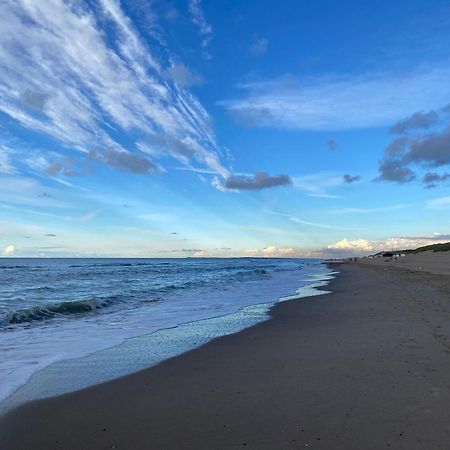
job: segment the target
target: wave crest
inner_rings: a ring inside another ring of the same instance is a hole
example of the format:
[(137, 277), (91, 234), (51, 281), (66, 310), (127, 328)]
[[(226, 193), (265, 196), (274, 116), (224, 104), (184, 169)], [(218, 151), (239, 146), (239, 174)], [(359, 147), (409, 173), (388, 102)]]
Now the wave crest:
[(100, 298), (95, 297), (90, 299), (74, 301), (68, 301), (40, 306), (37, 306), (7, 313), (0, 321), (1, 325), (19, 324), (50, 319), (59, 316), (73, 315), (91, 312), (110, 306), (120, 301), (120, 299), (116, 296), (112, 296), (112, 297)]

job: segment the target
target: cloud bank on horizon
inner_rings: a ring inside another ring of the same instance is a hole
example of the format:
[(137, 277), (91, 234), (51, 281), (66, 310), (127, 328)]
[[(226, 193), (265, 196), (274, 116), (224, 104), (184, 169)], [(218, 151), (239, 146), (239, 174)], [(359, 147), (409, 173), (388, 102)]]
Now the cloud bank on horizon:
[[(428, 5), (412, 0), (408, 13), (384, 1), (377, 7), (360, 5), (354, 8), (355, 17), (370, 17), (363, 30), (330, 0), (327, 15), (317, 5), (308, 9), (294, 0), (284, 6), (268, 1), (271, 19), (242, 0), (225, 9), (200, 0), (153, 0), (147, 4), (125, 0), (76, 1), (52, 0), (4, 0), (0, 5), (3, 26), (0, 30), (0, 243), (3, 256), (102, 255), (156, 256), (168, 253), (174, 256), (317, 256), (361, 252), (398, 242), (421, 245), (424, 241), (413, 236), (428, 236), (428, 243), (448, 234), (450, 169), (450, 60), (443, 50), (450, 43), (446, 31), (449, 8), (434, 0)], [(319, 17), (330, 33), (316, 40), (320, 31), (310, 27)], [(419, 40), (410, 30), (412, 22), (423, 19)], [(389, 32), (389, 41), (377, 32), (381, 22)]]

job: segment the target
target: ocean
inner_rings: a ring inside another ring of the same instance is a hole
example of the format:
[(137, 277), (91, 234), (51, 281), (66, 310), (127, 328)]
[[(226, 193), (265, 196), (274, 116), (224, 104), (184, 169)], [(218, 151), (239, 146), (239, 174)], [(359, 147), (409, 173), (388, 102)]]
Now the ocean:
[(322, 260), (243, 258), (221, 259), (192, 258), (182, 259), (38, 259), (2, 258), (0, 264), (0, 410), (31, 400), (64, 393), (118, 377), (153, 365), (203, 344), (214, 338), (239, 331), (269, 318), (269, 309), (275, 302), (324, 293), (316, 288), (326, 284), (332, 274)]

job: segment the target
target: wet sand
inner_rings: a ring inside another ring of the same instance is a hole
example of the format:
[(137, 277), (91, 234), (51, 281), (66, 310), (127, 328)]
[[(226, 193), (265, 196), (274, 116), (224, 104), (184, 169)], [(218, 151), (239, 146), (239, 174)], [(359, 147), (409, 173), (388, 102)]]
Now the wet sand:
[(450, 440), (450, 278), (444, 275), (365, 264), (345, 264), (337, 268), (342, 273), (329, 285), (334, 294), (277, 304), (272, 310), (273, 319), (237, 334), (217, 339), (200, 348), (133, 375), (63, 396), (26, 404), (0, 419), (0, 446), (1, 450), (102, 449), (146, 450), (151, 449), (336, 449), (448, 449)]

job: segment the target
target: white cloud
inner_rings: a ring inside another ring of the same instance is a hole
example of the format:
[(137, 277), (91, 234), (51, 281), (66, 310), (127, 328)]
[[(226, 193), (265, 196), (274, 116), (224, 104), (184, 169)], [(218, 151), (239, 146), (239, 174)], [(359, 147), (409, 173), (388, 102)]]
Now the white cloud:
[[(202, 44), (203, 48), (207, 46), (211, 38), (212, 32), (212, 27), (206, 20), (201, 4), (201, 0), (190, 0), (188, 5), (191, 16), (192, 21), (197, 27), (200, 33), (203, 37)], [(209, 58), (209, 54), (205, 53), (204, 52), (203, 56)]]
[(348, 250), (362, 252), (371, 252), (374, 246), (364, 239), (348, 240), (345, 238), (333, 244), (328, 245), (327, 249), (338, 250)]
[(3, 250), (3, 254), (6, 256), (12, 256), (14, 255), (16, 250), (14, 245), (7, 245)]
[(291, 247), (283, 247), (270, 246), (259, 249), (249, 249), (243, 252), (245, 255), (250, 256), (277, 257), (295, 257), (296, 251)]
[(450, 97), (450, 67), (419, 69), (408, 73), (372, 73), (350, 77), (323, 76), (305, 80), (300, 80), (292, 76), (266, 81), (241, 84), (244, 94), (241, 98), (223, 101), (219, 103), (226, 108), (237, 117), (258, 126), (271, 126), (298, 129), (323, 130), (335, 130), (387, 126), (419, 110), (426, 110), (445, 105)]
[(234, 257), (245, 256), (252, 257), (307, 258), (341, 258), (353, 256), (362, 256), (384, 251), (414, 249), (418, 247), (437, 243), (450, 241), (450, 235), (435, 233), (430, 235), (420, 236), (402, 236), (392, 237), (381, 240), (370, 240), (361, 238), (351, 239), (345, 238), (323, 247), (300, 247), (293, 245), (278, 246), (274, 245), (268, 245), (264, 247), (257, 247), (245, 249), (192, 249), (193, 256), (202, 257)]
[[(67, 2), (60, 0), (32, 2), (24, 0), (6, 0), (0, 3), (0, 14), (3, 20), (0, 35), (0, 109), (24, 127), (51, 137), (70, 149), (86, 153), (90, 150), (101, 151), (127, 151), (139, 154), (139, 149), (131, 142), (125, 146), (118, 135), (125, 134), (141, 142), (157, 137), (165, 154), (186, 162), (194, 161), (202, 166), (223, 173), (227, 172), (221, 161), (221, 150), (218, 145), (207, 113), (197, 99), (182, 86), (172, 80), (171, 68), (176, 67), (168, 48), (149, 48), (122, 9), (118, 0), (100, 0), (98, 8), (90, 9), (87, 2)], [(171, 145), (175, 142), (183, 142), (182, 146)]]
[(327, 246), (327, 248), (319, 252), (325, 256), (339, 256), (341, 257), (366, 255), (383, 251), (399, 250), (414, 249), (422, 246), (450, 241), (450, 236), (437, 233), (427, 236), (407, 236), (393, 237), (377, 241), (371, 241), (364, 239), (355, 239), (353, 240), (343, 239)]

